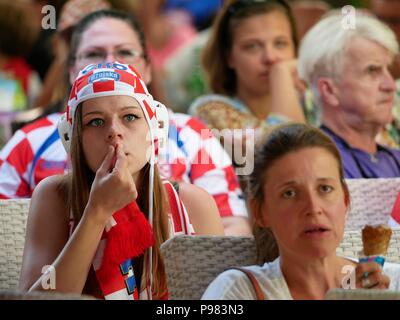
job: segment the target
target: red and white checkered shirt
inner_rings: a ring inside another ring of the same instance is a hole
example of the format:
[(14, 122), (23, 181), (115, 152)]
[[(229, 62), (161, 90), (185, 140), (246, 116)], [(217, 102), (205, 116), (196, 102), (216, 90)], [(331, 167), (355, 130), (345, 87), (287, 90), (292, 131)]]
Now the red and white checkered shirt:
[[(39, 182), (46, 177), (57, 174), (63, 174), (67, 169), (67, 155), (57, 134), (56, 140), (46, 148), (45, 143), (52, 134), (56, 131), (58, 121), (61, 115), (59, 112), (40, 119), (28, 125), (17, 131), (0, 152), (0, 198), (30, 198), (34, 189)], [(35, 156), (41, 153), (37, 158), (34, 162)]]
[[(202, 123), (187, 115), (170, 112), (170, 133), (168, 145), (168, 154), (160, 156), (159, 166), (162, 175), (171, 180), (193, 183), (207, 190), (214, 198), (220, 211), (220, 216), (240, 216), (247, 217), (247, 212), (240, 187), (232, 165), (231, 160), (218, 141)], [(16, 132), (0, 153), (0, 199), (15, 198), (29, 198), (37, 184), (44, 178), (52, 175), (65, 173), (68, 169), (67, 155), (57, 133), (55, 141), (51, 140), (57, 129), (57, 124), (61, 114), (57, 113), (38, 120)]]

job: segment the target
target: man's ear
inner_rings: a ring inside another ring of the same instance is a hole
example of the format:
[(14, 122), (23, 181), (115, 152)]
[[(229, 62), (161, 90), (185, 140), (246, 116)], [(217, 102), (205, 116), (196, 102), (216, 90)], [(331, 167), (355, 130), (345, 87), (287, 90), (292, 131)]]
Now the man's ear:
[(339, 97), (338, 93), (339, 91), (333, 80), (330, 78), (324, 77), (322, 77), (318, 79), (317, 84), (318, 91), (320, 95), (320, 99), (323, 104), (335, 107), (339, 105)]
[(269, 226), (268, 220), (262, 209), (263, 205), (260, 201), (253, 198), (249, 200), (248, 205), (254, 221), (257, 225), (263, 228), (268, 228)]

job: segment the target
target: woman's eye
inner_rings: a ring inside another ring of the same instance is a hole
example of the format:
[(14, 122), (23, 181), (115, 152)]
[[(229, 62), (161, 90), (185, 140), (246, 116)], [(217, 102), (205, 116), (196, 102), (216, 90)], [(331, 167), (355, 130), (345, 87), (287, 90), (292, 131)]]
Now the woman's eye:
[(284, 192), (283, 193), (283, 198), (293, 198), (296, 194), (297, 193), (293, 190), (288, 190)]
[(90, 52), (87, 52), (84, 56), (87, 58), (95, 58), (102, 57), (105, 55), (102, 52), (94, 51)]
[(133, 114), (127, 114), (129, 115), (125, 115), (124, 118), (126, 121), (130, 122), (135, 120), (139, 117)]
[(334, 188), (328, 185), (322, 185), (321, 187), (320, 185), (320, 190), (325, 193), (328, 193), (332, 191), (333, 189)]
[(367, 68), (367, 72), (372, 75), (375, 75), (380, 73), (381, 69), (379, 66), (370, 66)]
[(95, 119), (94, 119), (90, 121), (89, 121), (87, 125), (89, 126), (98, 127), (103, 125), (104, 124), (104, 120), (97, 118)]
[(288, 46), (288, 42), (284, 40), (278, 40), (275, 42), (275, 46), (278, 48), (284, 48)]
[(255, 43), (249, 43), (244, 46), (245, 49), (248, 50), (254, 50), (258, 48), (259, 46), (259, 44), (258, 44), (254, 42)]

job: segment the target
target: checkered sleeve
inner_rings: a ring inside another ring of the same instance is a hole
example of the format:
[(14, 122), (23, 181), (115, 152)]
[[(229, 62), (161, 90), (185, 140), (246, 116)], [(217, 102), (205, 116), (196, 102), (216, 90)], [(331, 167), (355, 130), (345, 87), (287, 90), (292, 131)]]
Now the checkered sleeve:
[(34, 156), (33, 153), (32, 148), (25, 134), (22, 130), (18, 130), (3, 148), (0, 153), (0, 199), (21, 198), (29, 198), (31, 195), (31, 191), (26, 178), (29, 165), (31, 164)]
[(238, 180), (235, 174), (230, 157), (225, 151), (218, 140), (214, 137), (211, 131), (203, 123), (196, 119), (186, 116), (185, 121), (181, 119), (177, 121), (177, 127), (190, 163), (190, 171), (189, 176), (192, 183), (201, 187), (210, 193), (214, 198), (218, 207), (222, 217), (231, 216), (241, 216), (246, 217), (248, 216), (243, 197)]

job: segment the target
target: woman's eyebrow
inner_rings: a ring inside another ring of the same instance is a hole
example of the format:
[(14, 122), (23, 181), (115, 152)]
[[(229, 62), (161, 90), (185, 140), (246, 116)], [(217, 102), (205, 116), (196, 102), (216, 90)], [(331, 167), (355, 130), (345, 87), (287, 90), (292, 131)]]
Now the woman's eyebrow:
[(131, 109), (132, 108), (137, 109), (141, 109), (141, 107), (140, 106), (136, 106), (132, 105), (133, 106), (126, 106), (121, 108), (121, 110)]
[[(139, 109), (140, 111), (141, 107), (140, 106), (128, 105), (130, 106), (125, 106), (120, 109), (121, 110), (123, 111), (129, 109)], [(97, 110), (93, 111), (91, 111), (84, 114), (83, 117), (87, 116), (88, 115), (99, 114), (103, 114), (103, 111)]]
[(296, 181), (292, 180), (288, 181), (287, 181), (283, 183), (276, 184), (274, 187), (276, 189), (280, 189), (285, 187), (288, 186), (295, 184), (296, 184)]

